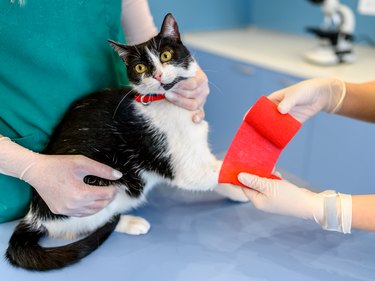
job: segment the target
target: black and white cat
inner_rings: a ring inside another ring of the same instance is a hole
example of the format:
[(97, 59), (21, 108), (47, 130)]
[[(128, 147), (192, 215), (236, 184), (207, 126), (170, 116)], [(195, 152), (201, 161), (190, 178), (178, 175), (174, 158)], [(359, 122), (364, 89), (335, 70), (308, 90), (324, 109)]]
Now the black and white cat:
[[(111, 89), (89, 95), (74, 103), (54, 132), (44, 154), (81, 154), (117, 169), (123, 173), (123, 177), (115, 181), (111, 181), (91, 176), (85, 177), (85, 182), (94, 185), (116, 185), (119, 190), (113, 202), (96, 214), (86, 217), (69, 217), (52, 213), (39, 195), (34, 192), (29, 213), (19, 223), (9, 242), (6, 257), (11, 264), (31, 270), (49, 270), (63, 267), (78, 261), (92, 252), (114, 231), (136, 235), (148, 233), (150, 225), (145, 219), (123, 214), (144, 202), (146, 194), (156, 183), (165, 182), (177, 187), (194, 191), (204, 191), (215, 190), (234, 200), (247, 201), (242, 191), (238, 188), (217, 185), (221, 164), (210, 151), (207, 140), (208, 134), (208, 124), (204, 121), (198, 124), (192, 122), (192, 113), (165, 100), (163, 95), (182, 79), (194, 76), (197, 64), (181, 41), (176, 21), (170, 13), (165, 18), (160, 33), (149, 41), (135, 46), (128, 46), (109, 41), (125, 63), (133, 88)], [(42, 236), (70, 239), (84, 238), (70, 244), (58, 247), (44, 248), (37, 243)]]

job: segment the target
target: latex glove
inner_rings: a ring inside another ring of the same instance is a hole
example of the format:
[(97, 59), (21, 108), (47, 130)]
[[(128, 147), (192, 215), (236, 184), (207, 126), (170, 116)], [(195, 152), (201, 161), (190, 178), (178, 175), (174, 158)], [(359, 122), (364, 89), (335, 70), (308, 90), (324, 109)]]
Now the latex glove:
[[(313, 220), (327, 230), (337, 231), (350, 234), (352, 213), (351, 196), (344, 194), (339, 194), (335, 195), (333, 208), (327, 208), (326, 197), (326, 192), (316, 193), (304, 188), (300, 188), (285, 180), (281, 180), (262, 178), (251, 174), (241, 173), (238, 177), (239, 181), (251, 189), (243, 189), (244, 193), (252, 202), (257, 209), (272, 213), (297, 217), (305, 219)], [(327, 218), (333, 216), (334, 225), (330, 224), (327, 225)]]
[(322, 221), (323, 217), (323, 202), (321, 198), (317, 197), (315, 193), (304, 188), (300, 188), (285, 180), (268, 179), (259, 177), (251, 174), (242, 173), (238, 175), (238, 180), (243, 184), (251, 188), (249, 189), (242, 189), (257, 209), (268, 212), (277, 214), (293, 216), (311, 220)]
[(65, 155), (46, 155), (35, 153), (22, 147), (6, 138), (0, 140), (0, 172), (4, 174), (22, 179), (32, 185), (46, 203), (52, 212), (72, 216), (84, 216), (91, 215), (99, 211), (106, 206), (114, 199), (117, 189), (112, 186), (101, 187), (97, 186), (91, 186), (83, 182), (83, 178), (87, 175), (92, 175), (111, 180), (119, 179), (123, 174), (107, 166), (83, 156)]
[(342, 80), (334, 78), (317, 78), (303, 81), (292, 86), (275, 92), (269, 95), (268, 98), (278, 104), (278, 109), (282, 114), (289, 113), (300, 122), (304, 122), (320, 111), (324, 111), (330, 113), (335, 113), (340, 109), (346, 94), (346, 89), (345, 84)]
[(197, 123), (201, 122), (204, 118), (204, 112), (203, 107), (206, 101), (209, 91), (208, 80), (206, 75), (199, 66), (195, 75), (195, 76), (178, 82), (171, 92), (167, 92), (166, 97), (169, 101), (179, 106), (192, 111), (196, 111), (193, 116), (193, 122)]

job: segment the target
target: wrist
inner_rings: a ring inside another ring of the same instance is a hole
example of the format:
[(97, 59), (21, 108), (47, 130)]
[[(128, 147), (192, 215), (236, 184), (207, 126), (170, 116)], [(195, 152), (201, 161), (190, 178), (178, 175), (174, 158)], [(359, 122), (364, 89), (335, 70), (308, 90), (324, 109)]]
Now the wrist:
[(346, 96), (346, 85), (344, 81), (340, 79), (336, 78), (332, 78), (328, 84), (328, 87), (327, 92), (328, 92), (330, 96), (327, 103), (326, 107), (323, 109), (325, 112), (333, 114), (337, 112), (341, 109), (343, 102)]
[(351, 229), (352, 209), (351, 196), (346, 194), (337, 193), (336, 191), (332, 190), (327, 190), (315, 195), (319, 203), (319, 207), (314, 210), (313, 215), (315, 221), (324, 229), (330, 231), (335, 231), (345, 233), (350, 233)]
[(39, 156), (39, 154), (32, 151), (17, 144), (6, 137), (0, 137), (0, 173), (10, 176), (22, 179), (26, 171), (30, 168), (32, 164), (36, 162)]

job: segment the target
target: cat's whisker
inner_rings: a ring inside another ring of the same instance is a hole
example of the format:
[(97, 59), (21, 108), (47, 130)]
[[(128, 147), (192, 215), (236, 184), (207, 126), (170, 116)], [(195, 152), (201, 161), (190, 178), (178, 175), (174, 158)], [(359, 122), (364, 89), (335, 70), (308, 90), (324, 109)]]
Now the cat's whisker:
[(135, 89), (138, 87), (135, 87), (133, 88), (125, 95), (124, 96), (120, 101), (117, 106), (112, 117), (113, 118), (114, 118), (120, 106), (127, 96), (133, 92), (137, 90)]
[(205, 72), (205, 73), (209, 72), (214, 73), (219, 73), (219, 71), (214, 69), (205, 69), (207, 68), (201, 70)]
[(221, 89), (212, 82), (210, 81), (208, 81), (209, 85), (210, 85), (214, 86), (216, 90), (218, 90), (219, 93), (224, 95), (224, 94)]
[(138, 49), (136, 45), (134, 45), (134, 47), (139, 56), (141, 56), (141, 54)]
[(160, 48), (160, 47), (162, 40), (159, 40), (159, 44), (157, 50), (161, 49)]
[(155, 39), (155, 37), (153, 37), (152, 40), (154, 48), (157, 49), (157, 45)]

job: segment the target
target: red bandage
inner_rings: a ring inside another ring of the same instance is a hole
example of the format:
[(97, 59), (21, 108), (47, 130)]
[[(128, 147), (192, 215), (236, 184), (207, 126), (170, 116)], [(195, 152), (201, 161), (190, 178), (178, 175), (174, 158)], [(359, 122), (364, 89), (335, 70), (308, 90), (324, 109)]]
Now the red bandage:
[(268, 178), (279, 178), (271, 174), (274, 168), (277, 160), (281, 152), (297, 132), (302, 124), (295, 119), (289, 114), (282, 114), (277, 110), (277, 105), (265, 97), (261, 97), (248, 112), (234, 138), (224, 159), (219, 176), (219, 183), (228, 183), (243, 186), (237, 179), (238, 173), (245, 172)]

